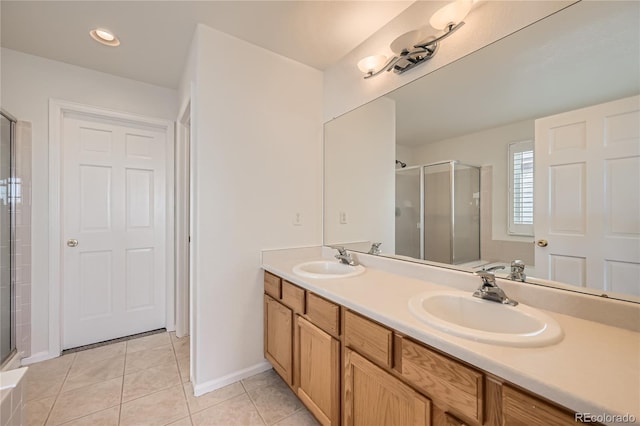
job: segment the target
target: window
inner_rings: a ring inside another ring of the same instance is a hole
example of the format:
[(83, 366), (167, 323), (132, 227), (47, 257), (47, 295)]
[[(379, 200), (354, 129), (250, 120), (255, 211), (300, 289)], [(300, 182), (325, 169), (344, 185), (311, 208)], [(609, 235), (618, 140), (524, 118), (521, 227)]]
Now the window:
[(533, 208), (534, 162), (533, 141), (524, 141), (510, 144), (508, 149), (509, 155), (509, 234), (516, 235), (533, 236), (534, 232), (533, 225)]

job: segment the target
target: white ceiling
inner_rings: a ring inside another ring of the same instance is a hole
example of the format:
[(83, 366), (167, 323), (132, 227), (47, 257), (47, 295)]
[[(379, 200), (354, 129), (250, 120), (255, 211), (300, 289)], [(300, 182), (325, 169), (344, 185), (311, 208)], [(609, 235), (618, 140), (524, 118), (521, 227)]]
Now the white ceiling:
[[(360, 1), (327, 0), (313, 1), (45, 1), (11, 1), (2, 0), (0, 4), (1, 12), (0, 42), (3, 47), (169, 88), (177, 88), (196, 24), (201, 23), (320, 70), (333, 64), (413, 3), (413, 0)], [(121, 46), (117, 48), (102, 46), (89, 37), (89, 30), (100, 27), (113, 31), (121, 39)]]
[[(396, 101), (396, 140), (399, 145), (414, 146), (439, 141), (515, 122), (547, 116), (636, 94), (640, 91), (640, 2), (583, 1), (575, 4), (549, 17), (403, 87), (386, 96)], [(440, 48), (447, 49), (446, 40)]]

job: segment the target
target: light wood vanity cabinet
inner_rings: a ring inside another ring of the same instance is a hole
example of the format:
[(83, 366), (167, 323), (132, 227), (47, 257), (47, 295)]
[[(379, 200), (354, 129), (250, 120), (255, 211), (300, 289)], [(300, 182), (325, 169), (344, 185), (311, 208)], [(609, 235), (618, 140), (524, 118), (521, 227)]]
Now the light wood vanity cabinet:
[(575, 425), (573, 413), (513, 386), (500, 379), (409, 338), (389, 328), (269, 273), (265, 272), (264, 355), (322, 425), (375, 426), (408, 425), (458, 426), (496, 426)]
[(395, 425), (415, 425), (426, 426), (431, 424), (430, 401), (395, 377), (352, 350), (346, 348), (345, 352), (344, 391), (344, 424), (350, 426)]
[(293, 311), (267, 295), (264, 295), (264, 320), (265, 324), (264, 341), (264, 351), (265, 357), (273, 366), (276, 371), (289, 385), (292, 385), (293, 373), (293, 353), (292, 349), (293, 337)]
[(339, 338), (340, 324), (340, 306), (306, 291), (265, 271), (264, 286), (264, 351), (265, 357), (273, 366), (275, 371), (281, 376), (318, 420), (324, 425), (336, 426), (340, 424), (340, 342)]
[(297, 316), (296, 323), (296, 354), (298, 358), (297, 367), (297, 395), (321, 423), (325, 425), (338, 425), (340, 417), (340, 342), (324, 331), (301, 316)]

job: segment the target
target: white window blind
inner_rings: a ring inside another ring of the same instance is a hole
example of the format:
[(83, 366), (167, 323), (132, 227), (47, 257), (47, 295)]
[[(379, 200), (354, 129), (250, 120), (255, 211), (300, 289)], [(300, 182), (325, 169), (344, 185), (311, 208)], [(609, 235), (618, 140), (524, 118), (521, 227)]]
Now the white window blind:
[(524, 141), (510, 144), (509, 147), (509, 234), (532, 236), (534, 232), (533, 226), (534, 220), (533, 213), (534, 201), (533, 196), (534, 174), (534, 164), (533, 141)]

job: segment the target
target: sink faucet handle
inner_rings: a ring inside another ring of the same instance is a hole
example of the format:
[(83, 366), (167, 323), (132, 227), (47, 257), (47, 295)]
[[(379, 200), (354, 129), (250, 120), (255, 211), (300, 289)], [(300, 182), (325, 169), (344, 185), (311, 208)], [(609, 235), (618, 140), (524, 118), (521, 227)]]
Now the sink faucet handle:
[(521, 260), (513, 260), (510, 265), (511, 267), (512, 272), (514, 272), (514, 270), (518, 270), (522, 271), (525, 269), (525, 265), (523, 261)]
[(482, 270), (474, 272), (474, 275), (480, 276), (482, 280), (483, 286), (485, 285), (494, 286), (496, 285), (495, 280), (495, 275), (492, 271), (486, 270)]
[(523, 261), (519, 260), (513, 260), (511, 263), (511, 271), (508, 277), (510, 280), (525, 282), (526, 280), (526, 274), (524, 273), (525, 265)]
[(369, 254), (378, 255), (382, 252), (380, 250), (381, 242), (375, 242), (373, 243), (372, 243), (371, 247), (368, 253)]
[(347, 251), (344, 247), (340, 246), (335, 246), (334, 249), (336, 249), (338, 251), (339, 255), (343, 256), (347, 255)]

